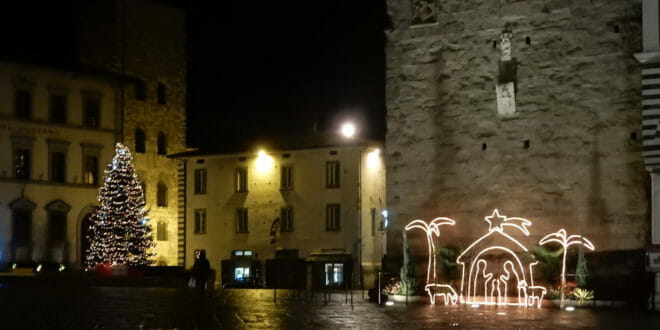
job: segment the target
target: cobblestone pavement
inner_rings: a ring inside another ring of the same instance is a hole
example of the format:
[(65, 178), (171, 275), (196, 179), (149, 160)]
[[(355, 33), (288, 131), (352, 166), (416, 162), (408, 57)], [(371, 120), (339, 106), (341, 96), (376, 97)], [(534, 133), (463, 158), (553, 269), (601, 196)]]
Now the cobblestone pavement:
[(381, 306), (364, 301), (359, 291), (354, 294), (353, 306), (344, 294), (335, 293), (326, 305), (322, 293), (316, 293), (310, 301), (310, 294), (304, 292), (278, 291), (277, 304), (273, 300), (273, 290), (221, 290), (201, 296), (195, 292), (181, 288), (104, 287), (20, 285), (0, 286), (0, 329), (222, 329), (267, 328), (302, 329), (330, 328), (401, 329), (452, 328), (479, 329), (565, 329), (569, 328), (612, 329), (658, 329), (660, 325), (660, 314), (632, 311), (624, 309), (577, 309), (574, 313), (547, 308), (539, 309), (482, 307), (474, 308), (463, 305), (452, 306), (420, 304)]

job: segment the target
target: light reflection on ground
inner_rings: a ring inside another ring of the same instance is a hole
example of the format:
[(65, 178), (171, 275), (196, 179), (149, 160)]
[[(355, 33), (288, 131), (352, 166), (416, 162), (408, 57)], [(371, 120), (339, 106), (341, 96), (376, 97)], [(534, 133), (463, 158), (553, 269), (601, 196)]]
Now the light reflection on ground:
[(182, 329), (219, 329), (264, 328), (292, 329), (341, 328), (416, 329), (422, 328), (539, 329), (591, 328), (596, 329), (651, 329), (660, 324), (660, 315), (623, 309), (595, 309), (579, 308), (572, 312), (562, 311), (557, 308), (537, 308), (482, 306), (473, 308), (468, 305), (437, 305), (396, 303), (392, 306), (380, 306), (363, 300), (361, 291), (355, 291), (352, 307), (349, 296), (336, 292), (326, 304), (321, 291), (311, 295), (307, 292), (277, 291), (277, 302), (273, 302), (273, 290), (236, 289), (213, 292), (203, 296), (183, 288), (93, 287), (52, 285), (8, 285), (0, 288), (0, 317), (3, 329), (56, 328), (81, 329), (103, 328)]

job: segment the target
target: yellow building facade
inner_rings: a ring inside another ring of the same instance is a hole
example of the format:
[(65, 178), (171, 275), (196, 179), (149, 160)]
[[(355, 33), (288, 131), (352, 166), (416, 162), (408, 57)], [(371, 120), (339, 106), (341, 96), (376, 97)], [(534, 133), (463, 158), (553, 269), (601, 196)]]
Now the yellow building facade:
[(204, 250), (217, 274), (217, 281), (224, 285), (310, 288), (322, 285), (357, 288), (362, 281), (366, 287), (372, 287), (384, 250), (385, 170), (378, 145), (364, 143), (347, 145), (322, 145), (317, 147), (291, 148), (224, 154), (187, 153), (179, 155), (185, 165), (186, 224), (185, 229), (186, 267), (191, 267), (196, 251)]

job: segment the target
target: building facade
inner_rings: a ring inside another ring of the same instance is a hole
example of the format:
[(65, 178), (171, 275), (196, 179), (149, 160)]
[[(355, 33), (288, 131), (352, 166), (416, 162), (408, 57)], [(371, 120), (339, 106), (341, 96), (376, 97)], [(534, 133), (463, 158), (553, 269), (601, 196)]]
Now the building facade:
[(224, 285), (265, 285), (269, 287), (314, 288), (324, 285), (338, 287), (358, 287), (362, 280), (367, 288), (372, 286), (383, 254), (385, 241), (382, 212), (385, 208), (385, 171), (378, 146), (369, 144), (351, 144), (261, 151), (223, 154), (207, 154), (196, 152), (177, 156), (185, 162), (186, 202), (186, 267), (191, 267), (196, 251), (205, 250), (212, 267), (218, 272), (217, 280)]
[(177, 178), (179, 167), (178, 162), (166, 155), (185, 151), (186, 99), (186, 17), (183, 8), (155, 1), (104, 0), (80, 3), (76, 8), (80, 33), (78, 49), (79, 60), (84, 64), (132, 78), (136, 83), (118, 86), (115, 96), (121, 112), (121, 129), (119, 139), (131, 149), (138, 174), (145, 184), (145, 196), (149, 211), (148, 216), (154, 229), (161, 228), (163, 233), (156, 238), (156, 265), (183, 265), (183, 214), (179, 212), (179, 204), (184, 202), (179, 195), (179, 185)]
[(660, 271), (660, 175), (658, 171), (660, 167), (660, 135), (658, 135), (660, 114), (660, 31), (659, 11), (660, 7), (658, 0), (643, 0), (643, 50), (635, 55), (642, 65), (641, 76), (642, 85), (641, 92), (642, 101), (643, 145), (643, 154), (645, 167), (651, 178), (651, 243), (647, 250), (647, 270), (654, 272), (654, 293), (655, 309), (660, 311)]
[[(569, 233), (584, 235), (594, 243), (598, 252), (587, 256), (593, 275), (623, 278), (632, 273), (643, 274), (644, 248), (649, 239), (648, 175), (644, 170), (642, 155), (641, 107), (649, 97), (641, 95), (640, 66), (633, 55), (641, 49), (641, 1), (457, 1), (390, 0), (387, 4), (392, 24), (387, 32), (386, 61), (387, 127), (386, 150), (388, 206), (391, 215), (388, 246), (394, 270), (401, 255), (401, 232), (406, 223), (414, 219), (430, 220), (441, 215), (456, 220), (456, 226), (444, 229), (436, 246), (467, 244), (475, 239), (474, 233), (484, 232), (484, 218), (497, 208), (504, 214), (526, 218), (533, 222), (531, 235), (520, 238), (525, 246), (536, 246), (543, 235), (565, 228)], [(427, 255), (424, 235), (410, 232), (409, 236), (414, 254)]]
[(105, 77), (85, 75), (21, 64), (2, 62), (0, 66), (0, 131), (0, 242), (1, 264), (39, 262), (70, 265), (79, 265), (85, 248), (84, 243), (85, 232), (80, 229), (86, 216), (96, 202), (97, 188), (102, 177), (104, 165), (110, 162), (114, 153), (116, 114), (113, 83)]
[[(137, 172), (143, 182), (150, 221), (155, 237), (155, 265), (183, 266), (183, 215), (178, 206), (184, 202), (179, 193), (179, 162), (166, 156), (185, 150), (186, 48), (186, 16), (183, 8), (163, 2), (143, 1), (105, 0), (76, 3), (73, 12), (75, 48), (65, 70), (48, 69), (55, 66), (33, 66), (3, 63), (1, 73), (3, 98), (0, 123), (2, 127), (0, 167), (0, 243), (2, 250), (2, 263), (61, 263), (74, 268), (80, 268), (85, 249), (84, 236), (89, 224), (85, 219), (96, 202), (98, 182), (114, 153), (114, 142), (122, 141), (132, 151)], [(18, 164), (24, 164), (17, 173)]]

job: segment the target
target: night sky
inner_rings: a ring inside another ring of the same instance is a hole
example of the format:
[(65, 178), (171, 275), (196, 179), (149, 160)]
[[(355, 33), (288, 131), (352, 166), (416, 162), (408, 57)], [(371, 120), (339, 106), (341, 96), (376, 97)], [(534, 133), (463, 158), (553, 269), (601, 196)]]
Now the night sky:
[[(310, 134), (316, 121), (320, 131), (335, 129), (342, 120), (354, 120), (361, 129), (364, 137), (383, 139), (385, 131), (384, 78), (384, 32), (388, 23), (384, 0), (336, 1), (190, 1), (162, 0), (188, 12), (188, 145), (198, 147), (216, 146), (271, 136), (300, 136)], [(3, 46), (0, 57), (31, 62), (69, 65), (75, 53), (75, 40), (71, 15), (76, 1), (35, 2), (27, 0), (7, 6), (0, 15), (0, 42)]]
[(227, 141), (240, 141), (257, 137), (311, 134), (314, 122), (318, 122), (319, 130), (332, 130), (343, 120), (353, 120), (362, 127), (365, 137), (383, 139), (385, 130), (384, 81), (384, 30), (387, 24), (385, 4), (381, 1), (309, 1), (279, 2), (225, 1), (213, 8), (199, 4), (190, 7), (191, 54), (189, 94), (189, 142), (194, 146), (204, 146), (204, 142)]

